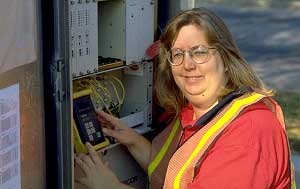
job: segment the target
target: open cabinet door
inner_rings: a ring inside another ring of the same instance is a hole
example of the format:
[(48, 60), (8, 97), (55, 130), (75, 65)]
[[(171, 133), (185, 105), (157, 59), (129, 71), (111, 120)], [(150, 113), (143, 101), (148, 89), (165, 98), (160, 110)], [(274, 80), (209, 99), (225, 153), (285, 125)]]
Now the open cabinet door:
[(71, 125), (70, 82), (70, 78), (69, 65), (67, 61), (68, 53), (66, 49), (66, 41), (68, 38), (68, 34), (65, 26), (68, 24), (67, 7), (66, 1), (56, 0), (51, 1), (42, 1), (42, 25), (43, 53), (44, 75), (44, 82), (45, 88), (44, 92), (45, 98), (45, 106), (46, 112), (45, 116), (46, 150), (46, 158), (47, 188), (64, 189), (72, 189), (72, 172), (73, 162), (72, 158)]
[[(138, 1), (134, 0), (93, 1), (61, 0), (52, 1), (42, 1), (42, 25), (43, 53), (45, 95), (46, 153), (47, 188), (56, 189), (80, 189), (73, 180), (81, 176), (77, 166), (73, 166), (73, 145), (77, 147), (85, 142), (72, 142), (81, 137), (86, 141), (93, 141), (100, 132), (92, 127), (94, 122), (86, 122), (80, 125), (74, 123), (74, 130), (80, 128), (81, 133), (88, 134), (84, 137), (75, 135), (74, 140), (72, 133), (73, 95), (78, 94), (83, 91), (79, 86), (90, 78), (98, 78), (96, 82), (99, 89), (106, 89), (105, 91), (95, 90), (93, 96), (94, 104), (89, 103), (89, 107), (98, 108), (114, 113), (131, 127), (141, 134), (145, 134), (151, 131), (152, 113), (152, 88), (153, 62), (145, 56), (146, 49), (153, 41), (153, 26), (143, 20), (154, 20), (153, 1), (149, 0)], [(112, 164), (112, 170), (122, 182), (138, 188), (145, 188), (147, 184), (147, 176), (125, 148), (114, 140), (107, 139), (107, 146), (97, 149), (100, 155)], [(127, 33), (133, 33), (133, 28), (147, 28), (147, 32), (138, 32), (134, 30), (136, 39)], [(77, 99), (74, 104), (75, 110), (80, 103)], [(115, 62), (106, 61), (110, 59), (119, 60)], [(136, 64), (133, 68), (131, 64)]]
[(1, 43), (0, 48), (0, 189), (38, 189), (45, 188), (46, 184), (46, 177), (45, 144), (44, 115), (43, 76), (40, 46), (40, 0), (0, 0), (0, 39)]

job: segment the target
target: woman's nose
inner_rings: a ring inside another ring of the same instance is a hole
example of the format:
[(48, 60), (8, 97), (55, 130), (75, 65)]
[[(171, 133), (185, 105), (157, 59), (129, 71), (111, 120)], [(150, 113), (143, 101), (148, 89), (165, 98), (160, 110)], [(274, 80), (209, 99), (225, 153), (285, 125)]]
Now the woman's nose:
[(186, 51), (184, 55), (183, 64), (184, 69), (191, 70), (189, 69), (194, 69), (196, 67), (195, 63), (191, 57), (190, 53), (187, 51)]

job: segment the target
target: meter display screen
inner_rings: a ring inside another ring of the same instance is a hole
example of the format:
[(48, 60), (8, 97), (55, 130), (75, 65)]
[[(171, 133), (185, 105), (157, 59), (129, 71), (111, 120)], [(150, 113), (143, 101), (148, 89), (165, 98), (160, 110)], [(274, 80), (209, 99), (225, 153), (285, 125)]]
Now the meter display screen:
[(79, 101), (78, 106), (79, 111), (83, 111), (90, 108), (90, 104), (89, 104), (87, 99), (83, 99), (82, 101)]

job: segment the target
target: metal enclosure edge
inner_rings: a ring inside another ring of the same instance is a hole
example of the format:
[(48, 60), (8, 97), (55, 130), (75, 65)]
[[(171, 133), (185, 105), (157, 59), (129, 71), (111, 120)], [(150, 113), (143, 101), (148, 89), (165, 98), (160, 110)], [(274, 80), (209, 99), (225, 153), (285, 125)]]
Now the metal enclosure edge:
[(45, 107), (46, 109), (45, 117), (46, 149), (46, 170), (47, 188), (68, 189), (72, 189), (73, 170), (72, 151), (73, 148), (72, 143), (71, 111), (70, 84), (71, 79), (70, 72), (70, 68), (68, 60), (69, 55), (67, 43), (68, 41), (68, 32), (67, 28), (68, 24), (68, 1), (53, 0), (55, 1), (42, 1), (42, 25), (43, 47), (44, 80)]
[(68, 0), (63, 1), (59, 0), (54, 0), (54, 65), (56, 76), (54, 82), (56, 91), (55, 91), (57, 123), (58, 147), (58, 152), (59, 174), (61, 174), (61, 178), (59, 180), (59, 188), (66, 189), (72, 189), (73, 166), (72, 162), (72, 154), (73, 148), (72, 144), (71, 109), (71, 85), (70, 87), (71, 80), (69, 60), (69, 50), (68, 41), (69, 37), (68, 28), (68, 7), (69, 5)]

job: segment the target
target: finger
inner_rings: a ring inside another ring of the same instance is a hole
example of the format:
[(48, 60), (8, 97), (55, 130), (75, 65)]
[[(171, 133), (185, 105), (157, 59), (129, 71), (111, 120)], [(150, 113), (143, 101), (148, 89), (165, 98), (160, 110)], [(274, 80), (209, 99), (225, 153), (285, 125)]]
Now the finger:
[(102, 128), (116, 129), (115, 128), (115, 127), (111, 125), (106, 122), (104, 123), (100, 122), (101, 129)]
[(116, 129), (102, 128), (103, 133), (107, 136), (113, 137), (114, 138), (118, 138), (119, 137), (119, 133), (121, 130), (120, 129)]
[(108, 161), (105, 161), (104, 164), (107, 168), (108, 167), (110, 166)]
[(102, 131), (104, 135), (104, 136), (109, 137), (115, 138), (111, 136), (110, 131), (107, 131), (111, 129), (107, 129), (105, 126), (103, 129), (102, 127)]
[(107, 121), (111, 119), (111, 115), (106, 113), (103, 111), (96, 111), (98, 118), (101, 118), (99, 119)]
[(80, 177), (82, 178), (75, 178), (75, 182), (88, 186), (88, 179), (84, 177)]
[(113, 129), (115, 128), (115, 125), (112, 124), (106, 120), (104, 120), (98, 117), (98, 121), (99, 121), (101, 127), (104, 128), (102, 127)]
[[(103, 134), (107, 139), (112, 138), (114, 138), (106, 133), (107, 132), (107, 128), (105, 127), (101, 129)], [(103, 132), (103, 130), (104, 130), (104, 131)]]
[(105, 127), (116, 130), (121, 129), (125, 129), (129, 127), (120, 120), (120, 119), (113, 116), (102, 111), (98, 113), (98, 120), (101, 122), (99, 123), (103, 123), (102, 127)]
[(84, 164), (88, 167), (89, 171), (93, 169), (95, 167), (95, 163), (93, 161), (90, 156), (86, 155), (82, 155), (80, 158)]
[(98, 119), (102, 120), (102, 119), (106, 121), (112, 125), (113, 126), (117, 125), (119, 121), (119, 119), (113, 116), (102, 111), (96, 113), (98, 113)]
[(75, 159), (75, 161), (78, 165), (84, 172), (87, 176), (89, 174), (89, 170), (90, 170), (88, 166), (81, 160), (82, 159), (76, 156), (74, 157)]
[(86, 146), (90, 155), (91, 159), (94, 163), (95, 164), (97, 164), (101, 163), (100, 157), (98, 155), (91, 144), (88, 142), (86, 142)]
[(101, 125), (102, 126), (110, 124), (105, 120), (102, 119), (98, 119), (98, 120)]
[(102, 110), (100, 110), (96, 109), (96, 111), (95, 109), (96, 113), (102, 115), (107, 114), (110, 115)]
[(106, 161), (104, 163), (105, 167), (107, 167), (107, 168), (111, 169), (111, 167), (110, 162)]

